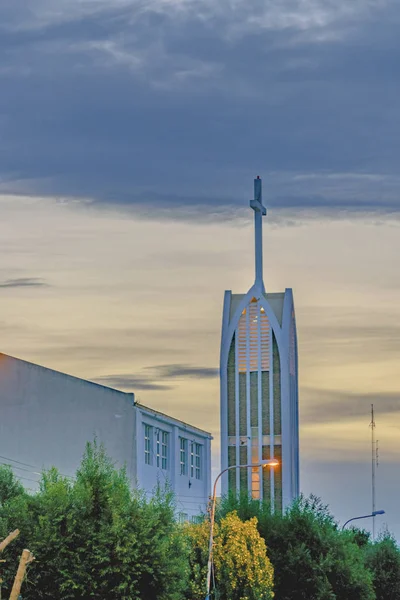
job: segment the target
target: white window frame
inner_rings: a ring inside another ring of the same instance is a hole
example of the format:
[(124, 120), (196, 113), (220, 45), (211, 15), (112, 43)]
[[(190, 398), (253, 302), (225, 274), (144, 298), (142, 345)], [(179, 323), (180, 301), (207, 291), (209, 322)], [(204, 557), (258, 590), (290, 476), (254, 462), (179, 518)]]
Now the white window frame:
[(188, 442), (187, 438), (181, 437), (180, 438), (180, 474), (184, 476), (188, 475), (187, 474), (188, 468)]
[(152, 438), (153, 428), (152, 426), (145, 423), (144, 424), (144, 460), (145, 464), (151, 466), (152, 464)]
[(195, 442), (191, 442), (190, 447), (190, 476), (193, 480), (194, 476), (194, 452)]
[(157, 428), (156, 433), (156, 465), (158, 469), (160, 466), (160, 434), (161, 430)]
[(156, 432), (156, 467), (164, 470), (168, 470), (169, 464), (168, 458), (169, 436), (169, 432), (158, 428)]
[(202, 445), (196, 442), (195, 447), (195, 477), (197, 480), (201, 480), (202, 476)]
[(161, 430), (161, 434), (162, 432), (161, 441), (161, 467), (164, 471), (168, 469), (168, 455), (169, 437), (169, 433), (166, 431)]

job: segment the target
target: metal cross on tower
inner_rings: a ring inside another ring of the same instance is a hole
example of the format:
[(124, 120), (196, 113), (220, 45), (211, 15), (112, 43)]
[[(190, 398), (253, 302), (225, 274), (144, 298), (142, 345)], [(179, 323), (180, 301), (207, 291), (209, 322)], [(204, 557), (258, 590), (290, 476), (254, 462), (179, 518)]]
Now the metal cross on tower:
[(254, 211), (255, 235), (255, 284), (259, 286), (262, 293), (266, 292), (265, 291), (263, 280), (263, 257), (262, 234), (262, 216), (266, 216), (267, 212), (266, 208), (262, 203), (262, 181), (258, 175), (254, 182), (254, 199), (250, 200), (250, 206)]

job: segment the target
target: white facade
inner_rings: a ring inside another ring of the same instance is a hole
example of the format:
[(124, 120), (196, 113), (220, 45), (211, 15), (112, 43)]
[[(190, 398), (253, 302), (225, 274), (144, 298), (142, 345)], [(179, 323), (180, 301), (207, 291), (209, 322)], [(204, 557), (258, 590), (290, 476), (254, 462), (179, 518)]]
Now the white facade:
[(262, 276), (262, 216), (266, 214), (261, 197), (261, 181), (258, 177), (255, 181), (255, 198), (249, 203), (255, 212), (255, 234), (256, 272), (255, 283), (246, 294), (234, 294), (227, 290), (224, 301), (220, 365), (221, 391), (221, 459), (222, 469), (235, 465), (257, 464), (266, 459), (275, 458), (279, 461), (279, 466), (271, 469), (256, 467), (248, 469), (232, 469), (222, 478), (222, 494), (230, 491), (251, 493), (253, 498), (269, 500), (273, 509), (283, 510), (299, 495), (298, 374), (297, 341), (295, 314), (292, 291), (288, 289), (283, 293), (266, 294)]
[[(133, 394), (125, 393), (61, 373), (5, 355), (0, 353), (0, 463), (11, 465), (15, 473), (26, 487), (35, 490), (40, 478), (40, 470), (56, 466), (63, 475), (73, 477), (80, 463), (87, 442), (97, 437), (98, 441), (103, 442), (107, 452), (118, 468), (125, 465), (132, 484), (151, 494), (158, 482), (163, 486), (167, 481), (176, 497), (177, 513), (184, 519), (193, 517), (205, 510), (210, 494), (210, 455), (211, 437), (208, 433), (136, 403)], [(145, 425), (151, 430), (150, 461), (146, 463)], [(186, 459), (187, 463), (186, 471), (180, 464)], [(187, 449), (187, 453), (181, 452), (181, 446)]]
[(158, 482), (162, 485), (168, 481), (177, 498), (177, 511), (182, 521), (205, 511), (210, 495), (211, 461), (211, 436), (201, 430), (171, 418), (161, 413), (136, 403), (136, 434), (138, 459), (137, 464), (137, 479), (140, 487), (150, 492), (154, 489)]

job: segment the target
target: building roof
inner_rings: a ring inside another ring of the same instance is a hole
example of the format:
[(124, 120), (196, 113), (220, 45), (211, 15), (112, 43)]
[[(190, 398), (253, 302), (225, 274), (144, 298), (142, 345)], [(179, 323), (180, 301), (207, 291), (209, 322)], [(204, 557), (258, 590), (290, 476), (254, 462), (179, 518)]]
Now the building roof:
[(143, 409), (150, 412), (163, 418), (163, 417), (169, 420), (172, 420), (179, 423), (184, 426), (197, 431), (208, 436), (212, 439), (211, 433), (192, 425), (178, 419), (174, 417), (172, 417), (154, 409), (144, 405), (136, 401), (135, 400), (135, 405), (139, 408)]
[(35, 368), (53, 373), (62, 377), (74, 380), (77, 382), (83, 383), (112, 391), (116, 393), (123, 394), (127, 396), (134, 396), (134, 394), (132, 393), (123, 392), (123, 391), (88, 380), (75, 376), (47, 367), (28, 361), (2, 353), (0, 353), (0, 367), (2, 360), (7, 360), (16, 361)]
[(134, 393), (130, 393), (126, 392), (88, 380), (65, 373), (15, 357), (0, 352), (0, 370), (1, 368), (2, 362), (7, 360), (22, 363), (31, 367), (49, 372), (57, 375), (61, 377), (70, 379), (76, 382), (84, 383), (101, 389), (105, 389), (111, 392), (125, 396), (130, 403), (146, 410), (164, 417), (169, 420), (172, 420), (185, 426), (198, 431), (211, 437), (210, 433), (195, 426), (165, 414), (154, 409), (143, 405), (135, 401), (134, 397)]

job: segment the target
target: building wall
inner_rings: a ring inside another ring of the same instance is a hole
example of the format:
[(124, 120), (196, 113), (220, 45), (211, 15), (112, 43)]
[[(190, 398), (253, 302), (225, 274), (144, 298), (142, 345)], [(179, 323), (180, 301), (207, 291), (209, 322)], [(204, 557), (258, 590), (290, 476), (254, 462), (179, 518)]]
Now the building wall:
[[(55, 466), (65, 475), (73, 476), (80, 463), (87, 442), (93, 440), (95, 435), (104, 444), (108, 453), (116, 462), (117, 466), (126, 465), (129, 478), (136, 479), (135, 445), (132, 433), (135, 427), (134, 395), (120, 392), (1, 354), (0, 355), (0, 455), (31, 465), (39, 469)], [(32, 479), (37, 479), (30, 474), (16, 469), (17, 474)], [(32, 481), (28, 487), (35, 487)]]
[[(176, 493), (177, 511), (183, 519), (190, 518), (205, 512), (211, 491), (211, 437), (207, 433), (140, 405), (137, 405), (136, 433), (138, 462), (138, 485), (150, 494), (159, 483), (162, 487), (169, 484)], [(168, 435), (167, 462), (165, 469), (162, 464), (162, 435), (163, 431)], [(150, 464), (145, 458), (145, 425), (150, 426)], [(196, 471), (196, 449), (200, 450), (199, 457), (200, 469)], [(160, 441), (160, 449), (157, 453), (157, 436)], [(184, 440), (183, 453), (181, 456), (181, 439)], [(181, 457), (182, 456), (183, 467), (181, 470)], [(193, 455), (190, 453), (193, 445)], [(193, 456), (193, 465), (191, 460)]]
[[(177, 512), (188, 518), (198, 515), (205, 510), (210, 493), (211, 455), (211, 437), (207, 433), (157, 412), (134, 403), (134, 395), (121, 392), (4, 355), (0, 353), (0, 457), (0, 461), (14, 465), (14, 470), (26, 487), (36, 490), (40, 470), (56, 466), (62, 474), (73, 477), (80, 464), (86, 443), (97, 437), (98, 441), (104, 443), (107, 453), (116, 463), (117, 467), (126, 466), (128, 475), (134, 485), (142, 488), (150, 494), (159, 481), (162, 485), (168, 481), (177, 497)], [(187, 474), (180, 475), (180, 436), (202, 447), (200, 480), (191, 476), (189, 463)], [(156, 428), (168, 434), (167, 469), (156, 466)], [(151, 426), (153, 436), (152, 465), (145, 464), (144, 449), (144, 423)]]
[(278, 459), (280, 464), (274, 470), (257, 468), (231, 470), (222, 480), (222, 493), (229, 490), (251, 492), (253, 497), (270, 501), (274, 509), (281, 510), (290, 503), (299, 493), (297, 346), (293, 301), (291, 290), (278, 294), (265, 294), (255, 286), (245, 295), (233, 295), (228, 291), (225, 296), (221, 349), (221, 460), (223, 469), (229, 466), (256, 463), (272, 457)]

